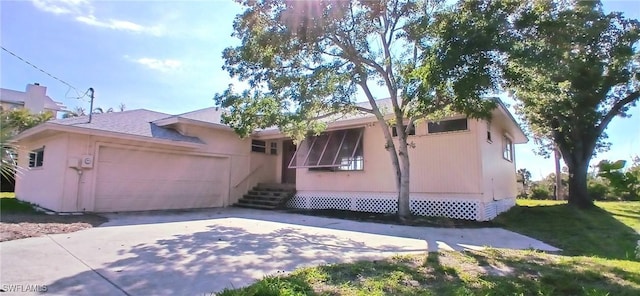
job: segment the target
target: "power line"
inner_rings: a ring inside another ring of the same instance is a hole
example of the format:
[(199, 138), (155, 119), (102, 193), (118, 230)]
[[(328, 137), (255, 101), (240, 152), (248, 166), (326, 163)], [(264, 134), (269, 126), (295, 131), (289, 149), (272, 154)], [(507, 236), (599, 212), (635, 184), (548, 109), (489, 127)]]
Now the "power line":
[(65, 95), (68, 99), (69, 98), (66, 94), (68, 94), (69, 90), (72, 89), (78, 94), (78, 97), (70, 97), (72, 98), (81, 99), (87, 95), (87, 91), (81, 96), (80, 97), (78, 89), (67, 82), (57, 77), (42, 69), (30, 62), (24, 59), (11, 51), (7, 49), (3, 46), (0, 46), (3, 50), (20, 60), (34, 68), (54, 79), (69, 87), (70, 88), (67, 92)]
[[(70, 87), (67, 90), (66, 94), (65, 92), (65, 98), (69, 99), (70, 98), (81, 100), (85, 97), (86, 97), (89, 91), (90, 90), (85, 91), (85, 92), (81, 97), (78, 91), (74, 88)], [(67, 95), (69, 94), (69, 93), (72, 89), (75, 90), (77, 96), (75, 97)], [(88, 98), (82, 101), (89, 102)]]

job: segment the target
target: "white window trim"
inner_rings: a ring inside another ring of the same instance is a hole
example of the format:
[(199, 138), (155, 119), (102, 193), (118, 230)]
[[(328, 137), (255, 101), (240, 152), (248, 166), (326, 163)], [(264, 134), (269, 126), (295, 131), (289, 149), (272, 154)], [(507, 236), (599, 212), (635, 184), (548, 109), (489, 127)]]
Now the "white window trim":
[[(263, 140), (260, 140), (252, 139), (251, 146), (251, 152), (258, 153), (262, 153), (266, 154), (268, 150), (267, 149), (267, 142)], [(253, 151), (254, 147), (259, 148), (263, 148), (264, 150), (263, 152), (257, 151)], [(254, 144), (254, 141), (260, 141), (264, 143), (264, 145)]]
[[(513, 140), (511, 136), (505, 133), (502, 138), (502, 147), (501, 151), (503, 159), (504, 159), (510, 162), (514, 162), (514, 147)], [(505, 155), (507, 147), (507, 142), (508, 140), (509, 148), (509, 158), (505, 157)]]
[[(39, 169), (43, 167), (44, 165), (44, 152), (45, 148), (43, 145), (43, 147), (32, 150), (29, 153), (29, 161), (28, 165), (29, 169)], [(38, 159), (37, 155), (41, 152), (42, 152), (42, 158), (40, 162), (42, 164), (38, 165)], [(36, 155), (34, 157), (34, 164), (32, 167), (31, 163), (31, 159), (32, 155)]]

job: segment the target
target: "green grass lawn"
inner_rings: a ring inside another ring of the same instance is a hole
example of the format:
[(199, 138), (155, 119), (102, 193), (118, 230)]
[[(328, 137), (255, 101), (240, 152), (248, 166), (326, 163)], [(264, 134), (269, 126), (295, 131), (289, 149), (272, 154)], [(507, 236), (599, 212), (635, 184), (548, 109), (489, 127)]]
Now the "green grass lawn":
[(221, 295), (441, 295), (640, 295), (640, 258), (636, 257), (635, 248), (640, 236), (640, 202), (607, 202), (597, 203), (598, 208), (583, 211), (570, 208), (565, 202), (518, 200), (518, 206), (494, 220), (494, 224), (539, 239), (563, 249), (560, 254), (550, 254), (529, 250), (524, 251), (489, 249), (482, 251), (448, 252), (443, 251), (411, 256), (398, 256), (381, 261), (367, 261), (302, 268), (283, 276), (270, 276), (245, 288), (222, 291)]
[(0, 213), (37, 213), (37, 211), (33, 209), (32, 205), (26, 202), (22, 202), (15, 198), (15, 193), (2, 192), (0, 195)]
[(563, 249), (563, 255), (578, 256), (594, 256), (611, 259), (629, 259), (635, 257), (635, 249), (640, 238), (640, 202), (600, 202), (595, 204), (599, 207), (586, 210), (575, 209), (564, 202), (546, 201), (518, 200), (518, 206), (503, 214), (494, 220), (495, 223), (504, 228), (536, 238)]

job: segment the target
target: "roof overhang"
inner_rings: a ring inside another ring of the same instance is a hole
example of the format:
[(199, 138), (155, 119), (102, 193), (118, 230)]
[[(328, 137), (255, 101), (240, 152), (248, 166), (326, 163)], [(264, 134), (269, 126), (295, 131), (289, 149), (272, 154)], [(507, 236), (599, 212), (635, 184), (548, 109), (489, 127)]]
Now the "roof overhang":
[[(514, 143), (519, 144), (527, 143), (529, 140), (524, 131), (503, 102), (498, 98), (492, 98), (496, 103), (496, 107), (492, 115), (501, 117), (507, 126), (507, 131), (511, 136)], [(363, 126), (377, 121), (373, 115), (367, 115), (354, 118), (337, 120), (337, 121), (329, 123), (326, 130), (328, 131), (354, 127)], [(276, 127), (252, 132), (252, 137), (256, 139), (267, 140), (286, 138), (289, 138)], [(389, 113), (384, 119), (392, 119), (393, 115)]]
[(0, 103), (7, 103), (17, 105), (23, 105), (25, 104), (24, 100), (18, 100), (6, 99), (2, 99), (1, 101), (0, 99)]
[(197, 120), (186, 118), (175, 116), (170, 117), (154, 121), (152, 122), (158, 126), (163, 127), (175, 125), (190, 125), (203, 127), (216, 129), (220, 130), (233, 131), (233, 129), (227, 125), (216, 123), (208, 122)]
[[(375, 117), (372, 115), (368, 116), (364, 116), (355, 118), (348, 119), (344, 119), (329, 123), (327, 126), (326, 131), (330, 131), (348, 128), (352, 128), (364, 126), (371, 123), (376, 121)], [(268, 140), (272, 139), (289, 138), (276, 127), (255, 131), (251, 136), (256, 139), (261, 139)], [(387, 117), (391, 118), (392, 114)]]
[(135, 135), (89, 128), (58, 124), (50, 122), (46, 122), (23, 132), (15, 136), (12, 141), (16, 142), (53, 134), (59, 132), (63, 132), (99, 136), (115, 138), (126, 140), (149, 142), (158, 144), (190, 148), (200, 148), (206, 144), (181, 141), (174, 141)]
[(500, 115), (508, 121), (510, 135), (513, 137), (512, 141), (516, 144), (523, 144), (528, 142), (529, 140), (525, 133), (518, 122), (516, 120), (503, 102), (498, 98), (494, 98), (495, 103), (496, 102), (498, 114), (494, 111), (494, 115)]

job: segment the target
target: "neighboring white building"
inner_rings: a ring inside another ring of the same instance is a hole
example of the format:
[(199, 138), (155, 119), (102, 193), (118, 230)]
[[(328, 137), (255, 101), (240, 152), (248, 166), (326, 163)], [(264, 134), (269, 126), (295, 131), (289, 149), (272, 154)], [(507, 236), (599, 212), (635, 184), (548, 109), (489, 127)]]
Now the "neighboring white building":
[(0, 89), (0, 110), (9, 110), (19, 108), (25, 108), (29, 110), (33, 113), (38, 113), (46, 111), (51, 111), (57, 118), (57, 112), (62, 111), (65, 107), (62, 103), (54, 101), (53, 99), (46, 95), (46, 87), (42, 86), (37, 83), (32, 84), (27, 84), (25, 91), (19, 91), (1, 88)]

